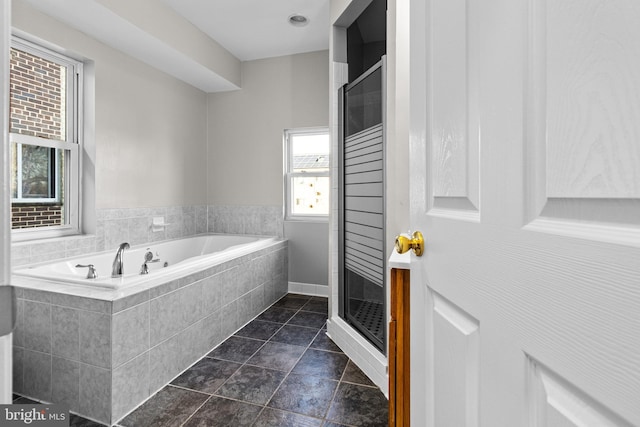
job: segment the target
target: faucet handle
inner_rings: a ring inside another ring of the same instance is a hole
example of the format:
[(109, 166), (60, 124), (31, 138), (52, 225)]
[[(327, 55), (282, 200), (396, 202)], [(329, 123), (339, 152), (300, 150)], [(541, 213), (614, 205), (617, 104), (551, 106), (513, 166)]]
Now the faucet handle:
[(96, 279), (97, 277), (97, 272), (93, 264), (81, 265), (83, 264), (78, 264), (74, 267), (79, 268), (88, 268), (88, 272), (86, 278), (89, 279)]
[(140, 275), (144, 275), (149, 274), (149, 269), (147, 263), (148, 262), (144, 262), (141, 266), (140, 273)]
[[(160, 258), (153, 258), (154, 256), (152, 251), (148, 248), (147, 247), (147, 251), (144, 256), (144, 263), (152, 263), (159, 262), (160, 260)], [(158, 253), (156, 253), (156, 256), (158, 256)]]

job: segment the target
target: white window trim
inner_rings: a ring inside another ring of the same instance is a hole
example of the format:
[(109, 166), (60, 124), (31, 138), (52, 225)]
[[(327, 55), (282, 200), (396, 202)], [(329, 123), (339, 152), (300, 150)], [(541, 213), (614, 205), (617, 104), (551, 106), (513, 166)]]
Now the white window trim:
[(292, 183), (294, 178), (299, 177), (330, 177), (330, 170), (325, 172), (291, 172), (293, 162), (293, 158), (291, 146), (292, 135), (330, 135), (328, 127), (314, 127), (310, 128), (299, 128), (285, 129), (284, 134), (284, 184), (285, 216), (285, 220), (290, 221), (308, 221), (327, 222), (329, 219), (329, 214), (292, 214), (293, 198)]
[(34, 54), (66, 66), (68, 70), (66, 88), (73, 91), (71, 95), (75, 101), (67, 104), (66, 121), (67, 141), (60, 141), (48, 140), (27, 135), (9, 133), (10, 143), (17, 142), (24, 144), (43, 146), (65, 150), (69, 150), (71, 153), (66, 172), (69, 178), (67, 184), (68, 194), (65, 200), (65, 209), (68, 220), (66, 225), (12, 230), (12, 242), (18, 242), (76, 235), (81, 233), (81, 213), (82, 201), (81, 188), (83, 141), (83, 99), (83, 63), (62, 53), (62, 49), (58, 49), (45, 42), (27, 40), (29, 36), (21, 32), (19, 36), (12, 34), (11, 47)]

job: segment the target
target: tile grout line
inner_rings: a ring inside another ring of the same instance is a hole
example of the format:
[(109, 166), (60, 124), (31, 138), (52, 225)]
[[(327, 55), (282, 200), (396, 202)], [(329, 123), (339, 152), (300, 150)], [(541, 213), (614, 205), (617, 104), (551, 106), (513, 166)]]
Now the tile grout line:
[[(326, 320), (309, 344), (305, 348), (292, 367), (287, 373), (285, 377), (267, 401), (266, 406), (271, 401), (284, 382), (289, 378), (295, 368), (306, 353), (311, 347), (311, 346), (317, 337), (323, 330), (324, 324), (326, 324)], [(300, 312), (306, 303), (297, 310), (295, 314), (291, 316), (283, 326), (290, 323), (289, 322), (296, 314)], [(323, 425), (326, 421), (325, 417), (312, 417), (320, 420)], [(305, 416), (310, 416), (307, 414), (299, 414)], [(291, 411), (285, 411), (292, 413), (298, 414)], [(325, 411), (325, 416), (328, 409), (328, 407)], [(275, 408), (281, 410), (283, 409)], [(310, 301), (310, 299), (306, 302)], [(330, 407), (331, 401), (329, 405)]]
[[(285, 375), (278, 385), (271, 394), (266, 401), (256, 419), (256, 421), (265, 410), (267, 408), (278, 410), (294, 414), (298, 414), (297, 413), (289, 411), (285, 411), (281, 409), (268, 406), (272, 399), (287, 379), (295, 367), (308, 349), (312, 342), (316, 338), (317, 334), (316, 334), (309, 344), (305, 347), (301, 354), (292, 365), (290, 369), (286, 371), (279, 371), (285, 373)], [(277, 341), (271, 341), (271, 339), (287, 325), (290, 320), (301, 310), (301, 306), (300, 308), (296, 309), (294, 314), (289, 317), (286, 322), (282, 323), (280, 328), (273, 333), (261, 348), (263, 348), (268, 342), (292, 345), (287, 343), (281, 343)], [(251, 357), (255, 356), (255, 352), (239, 369), (245, 366), (254, 366), (248, 363)], [(275, 307), (276, 302), (270, 307), (280, 308), (292, 311), (295, 310), (285, 307)], [(260, 366), (255, 366), (263, 369), (270, 369)], [(324, 418), (319, 420), (323, 423)], [(308, 416), (305, 414), (299, 414), (299, 415)], [(276, 323), (281, 324), (278, 322), (269, 322), (272, 323)], [(322, 329), (317, 332), (319, 333)], [(302, 347), (301, 345), (297, 347)]]
[(340, 390), (340, 385), (343, 381), (344, 376), (346, 372), (347, 367), (349, 363), (350, 359), (348, 357), (347, 363), (344, 368), (337, 385), (332, 396), (330, 403), (327, 408), (323, 419), (327, 422), (327, 417), (338, 393), (339, 388)]
[(191, 419), (206, 403), (210, 401), (213, 396), (214, 395), (209, 395), (209, 397), (196, 409), (195, 410), (182, 424), (180, 424), (181, 427), (186, 425)]

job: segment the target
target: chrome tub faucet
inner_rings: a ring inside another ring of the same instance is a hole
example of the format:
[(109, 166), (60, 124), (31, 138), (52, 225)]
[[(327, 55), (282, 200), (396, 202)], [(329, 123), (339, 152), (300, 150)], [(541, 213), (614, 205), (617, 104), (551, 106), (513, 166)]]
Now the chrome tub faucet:
[(125, 249), (129, 249), (130, 247), (129, 243), (125, 242), (119, 245), (119, 247), (112, 265), (112, 273), (111, 277), (115, 278), (123, 276), (123, 253)]

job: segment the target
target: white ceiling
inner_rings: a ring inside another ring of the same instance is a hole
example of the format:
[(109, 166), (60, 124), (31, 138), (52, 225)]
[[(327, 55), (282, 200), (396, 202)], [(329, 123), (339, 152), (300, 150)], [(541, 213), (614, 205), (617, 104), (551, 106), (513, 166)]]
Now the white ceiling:
[[(241, 61), (259, 59), (329, 49), (329, 0), (147, 0), (139, 4), (144, 8), (144, 20), (152, 21), (155, 15), (151, 6), (156, 2), (175, 11), (174, 20), (180, 20), (186, 25), (192, 24), (208, 37), (214, 40)], [(237, 85), (218, 74), (216, 70), (204, 66), (187, 53), (188, 45), (184, 50), (178, 49), (163, 37), (148, 33), (142, 27), (115, 13), (107, 5), (125, 5), (129, 0), (25, 0), (33, 7), (102, 42), (137, 58), (207, 92), (213, 92), (237, 89)], [(294, 27), (287, 20), (293, 14), (301, 14), (308, 18), (308, 24), (303, 27)], [(157, 16), (167, 17), (164, 11), (159, 11)], [(127, 7), (139, 6), (129, 3)]]
[[(329, 0), (276, 0), (272, 1), (260, 0), (162, 0), (168, 5), (210, 37), (219, 43), (242, 61), (329, 49)], [(288, 23), (288, 18), (293, 14), (301, 14), (308, 18), (308, 24), (303, 27), (295, 27)]]

